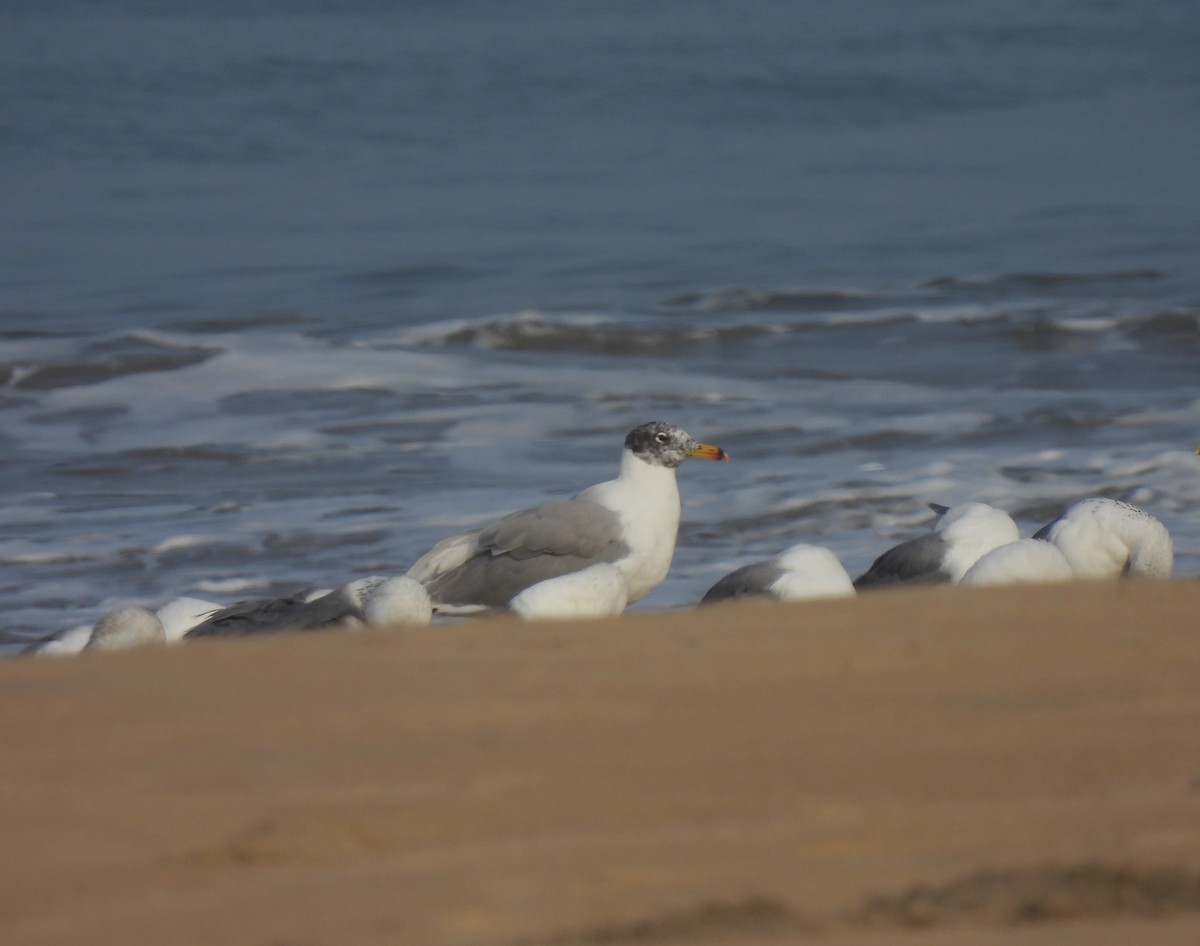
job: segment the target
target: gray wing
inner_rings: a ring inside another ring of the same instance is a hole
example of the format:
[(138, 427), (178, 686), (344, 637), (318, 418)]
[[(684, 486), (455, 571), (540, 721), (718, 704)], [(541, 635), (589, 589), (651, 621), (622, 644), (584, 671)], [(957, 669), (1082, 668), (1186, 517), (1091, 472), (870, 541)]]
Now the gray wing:
[(301, 594), (281, 598), (255, 599), (239, 602), (219, 611), (183, 635), (187, 639), (209, 636), (243, 636), (292, 630), (315, 629), (340, 624), (350, 617), (362, 618), (358, 610), (338, 590), (307, 603)]
[(612, 563), (630, 551), (622, 538), (620, 520), (616, 513), (600, 504), (576, 498), (547, 504), (511, 514), (479, 532), (475, 552), (460, 565), (428, 581), (426, 587), (435, 605), (503, 609), (516, 594), (539, 582), (574, 572), (600, 562)]
[(940, 535), (931, 534), (906, 541), (886, 551), (877, 558), (868, 570), (853, 582), (856, 589), (904, 583), (945, 583), (951, 580), (950, 574), (943, 570), (942, 564), (947, 544)]
[(720, 579), (707, 591), (701, 600), (701, 604), (750, 596), (770, 596), (770, 586), (784, 574), (784, 570), (772, 562), (766, 561), (743, 566)]

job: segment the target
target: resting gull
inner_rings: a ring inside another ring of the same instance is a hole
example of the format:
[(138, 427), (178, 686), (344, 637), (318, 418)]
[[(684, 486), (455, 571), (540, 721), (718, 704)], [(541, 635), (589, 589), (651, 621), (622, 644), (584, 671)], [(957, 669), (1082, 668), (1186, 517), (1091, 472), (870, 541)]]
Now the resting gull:
[[(35, 642), (25, 647), (22, 653), (43, 656), (73, 656), (87, 649), (113, 649), (100, 644), (92, 645), (91, 641), (97, 633), (101, 641), (108, 638), (119, 639), (123, 636), (115, 632), (123, 618), (114, 617), (118, 608), (106, 615), (110, 625), (101, 629), (105, 619), (96, 625), (80, 624), (59, 631), (49, 637)], [(177, 642), (189, 628), (221, 608), (220, 604), (189, 597), (181, 597), (170, 602), (157, 610), (153, 615), (161, 624), (163, 638), (168, 643)], [(146, 624), (145, 618), (129, 618), (135, 624)]]
[(1067, 558), (1057, 546), (1045, 540), (1036, 538), (1025, 538), (999, 547), (987, 553), (968, 569), (959, 582), (960, 586), (986, 586), (1069, 581), (1076, 576)]
[(294, 630), (308, 630), (362, 625), (427, 624), (432, 617), (428, 595), (419, 583), (405, 576), (393, 577), (372, 576), (351, 582), (315, 598), (306, 593), (279, 598), (254, 599), (236, 603), (219, 611), (186, 632), (186, 640), (216, 636), (244, 636)]
[(1035, 538), (1048, 540), (1065, 555), (1076, 577), (1086, 579), (1108, 579), (1122, 577), (1171, 578), (1173, 566), (1173, 544), (1166, 527), (1157, 519), (1138, 507), (1112, 499), (1096, 497), (1082, 500), (1072, 505), (1061, 515), (1036, 533)]
[(746, 597), (765, 597), (787, 600), (828, 597), (852, 596), (856, 593), (849, 575), (834, 553), (823, 547), (802, 543), (792, 546), (774, 558), (746, 565), (721, 578), (703, 596), (701, 604)]
[(996, 547), (1015, 541), (1020, 538), (1017, 526), (1008, 514), (988, 504), (969, 502), (950, 507), (930, 503), (930, 507), (939, 515), (933, 533), (906, 541), (886, 551), (877, 558), (868, 570), (854, 581), (854, 587), (861, 589), (903, 583), (938, 583), (957, 582), (978, 559)]
[[(469, 614), (512, 608), (527, 617), (552, 616), (560, 610), (581, 615), (616, 614), (654, 588), (666, 577), (673, 555), (681, 512), (676, 470), (690, 456), (724, 461), (728, 456), (721, 448), (696, 441), (681, 428), (659, 421), (638, 425), (626, 436), (618, 478), (589, 487), (571, 498), (515, 512), (486, 527), (442, 540), (415, 563), (408, 573), (426, 586), (438, 614)], [(612, 570), (591, 568), (606, 563)]]

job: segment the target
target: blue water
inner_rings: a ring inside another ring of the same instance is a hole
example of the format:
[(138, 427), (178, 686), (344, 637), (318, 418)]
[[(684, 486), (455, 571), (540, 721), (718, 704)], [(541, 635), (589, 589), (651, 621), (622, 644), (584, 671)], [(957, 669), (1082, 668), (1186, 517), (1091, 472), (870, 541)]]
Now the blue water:
[(843, 3), (258, 2), (254, 3), (8, 2), (0, 14), (0, 469), (0, 583), (11, 637), (39, 636), (126, 602), (157, 604), (186, 592), (224, 600), (402, 569), (444, 533), (611, 476), (623, 432), (643, 419), (670, 419), (733, 452), (733, 463), (683, 468), (684, 522), (673, 574), (640, 608), (693, 601), (723, 570), (801, 539), (829, 545), (853, 572), (928, 520), (925, 501), (989, 500), (1010, 509), (1030, 531), (1072, 498), (1099, 493), (1131, 499), (1160, 517), (1177, 537), (1179, 574), (1200, 572), (1200, 290), (1200, 8), (1183, 2)]

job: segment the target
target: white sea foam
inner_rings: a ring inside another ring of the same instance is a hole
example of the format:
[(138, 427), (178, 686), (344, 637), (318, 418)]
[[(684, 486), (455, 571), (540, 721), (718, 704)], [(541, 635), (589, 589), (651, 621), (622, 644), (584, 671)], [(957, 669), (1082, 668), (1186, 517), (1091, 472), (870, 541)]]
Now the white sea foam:
[(69, 564), (94, 560), (95, 556), (83, 555), (73, 552), (44, 551), (46, 552), (31, 552), (6, 555), (0, 554), (0, 562), (11, 565), (36, 565)]
[(198, 581), (195, 585), (196, 590), (210, 594), (227, 595), (233, 595), (250, 592), (259, 591), (269, 587), (271, 583), (269, 579), (261, 576), (253, 577), (239, 577), (220, 579), (211, 579)]
[(152, 547), (152, 551), (158, 554), (164, 554), (176, 551), (190, 549), (213, 542), (215, 537), (188, 534), (169, 537)]

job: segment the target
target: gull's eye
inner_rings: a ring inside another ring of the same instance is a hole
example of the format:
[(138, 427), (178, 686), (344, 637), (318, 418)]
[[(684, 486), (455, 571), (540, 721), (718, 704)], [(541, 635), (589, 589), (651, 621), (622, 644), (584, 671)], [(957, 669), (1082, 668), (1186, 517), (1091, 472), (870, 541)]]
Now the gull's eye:
[(665, 444), (669, 439), (668, 435), (664, 432), (658, 432), (655, 437), (656, 441), (661, 444)]

